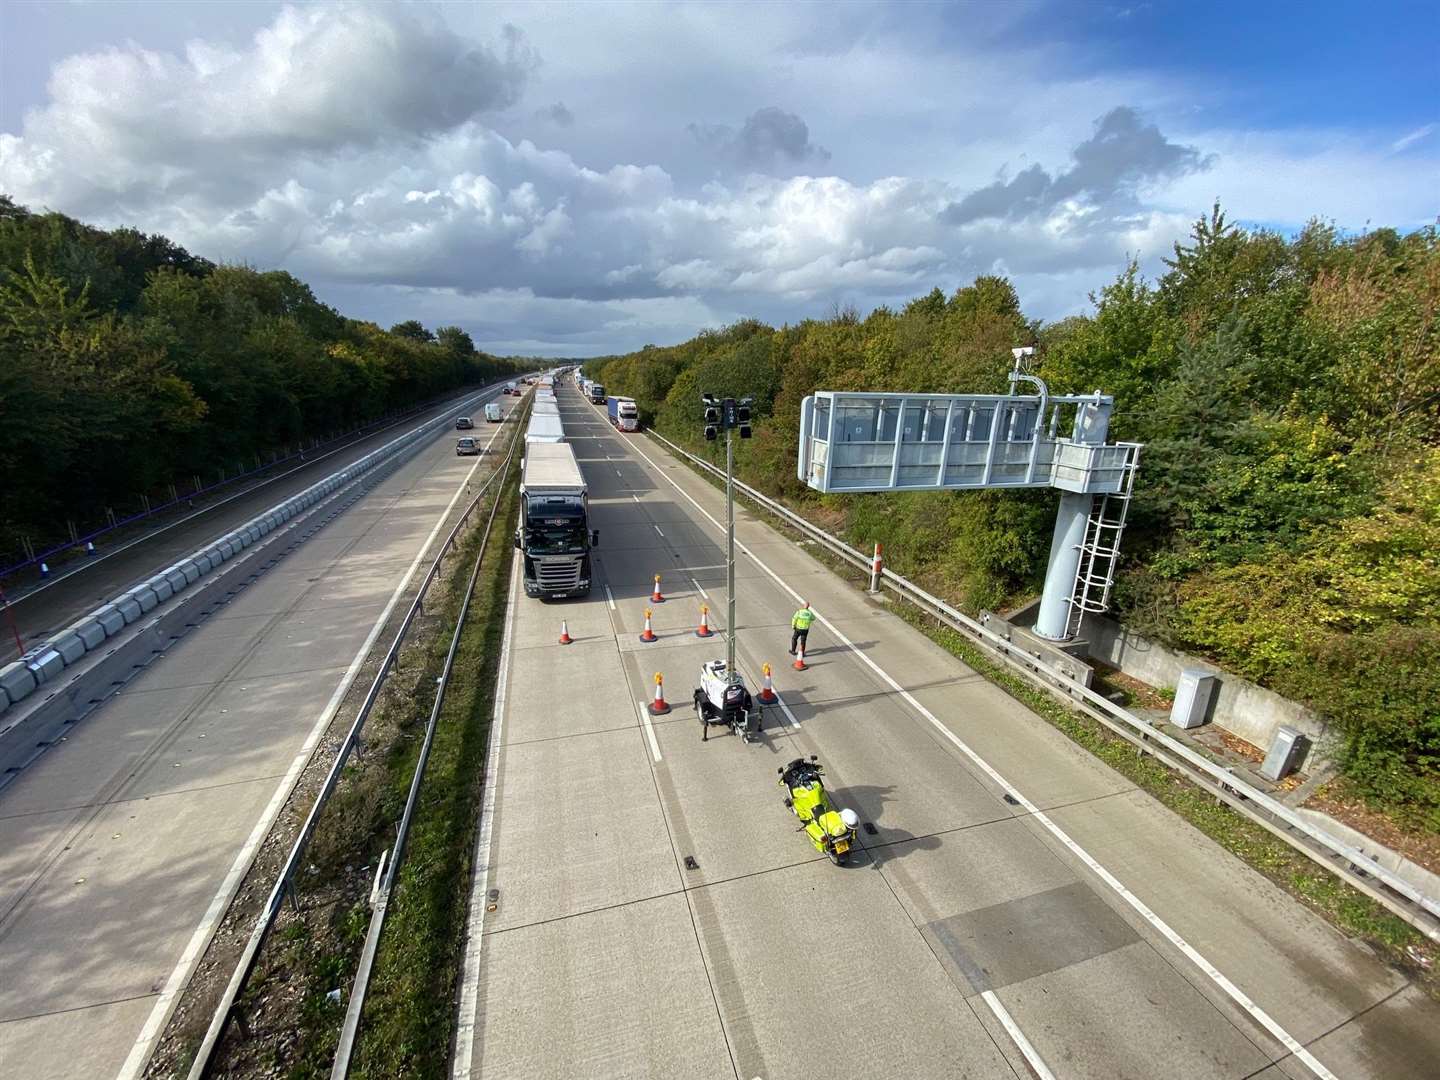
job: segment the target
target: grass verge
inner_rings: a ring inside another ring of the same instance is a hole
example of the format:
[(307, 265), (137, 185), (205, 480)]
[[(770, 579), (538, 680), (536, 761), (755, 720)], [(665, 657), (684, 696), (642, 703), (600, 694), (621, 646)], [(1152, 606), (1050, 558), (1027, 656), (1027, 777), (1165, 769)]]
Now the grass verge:
[[(1133, 745), (990, 658), (959, 633), (908, 602), (897, 600), (889, 609), (1111, 767), (1352, 938), (1368, 943), (1387, 961), (1401, 968), (1433, 998), (1440, 1001), (1440, 949), (1414, 928), (1283, 841)], [(857, 587), (865, 587), (869, 580), (854, 566), (810, 541), (805, 550), (838, 576)], [(797, 542), (807, 539), (787, 523), (737, 491), (736, 501)], [(723, 491), (723, 482), (682, 457), (683, 464), (714, 487)]]
[[(473, 825), (493, 674), (503, 625), (511, 550), (506, 540), (513, 525), (516, 459), (476, 510), (452, 557), (446, 560), (365, 728), (362, 753), (353, 755), (319, 820), (297, 882), (298, 904), (283, 909), (240, 1004), (247, 1032), (231, 1027), (213, 1063), (217, 1076), (327, 1078), (370, 917), (369, 895), (379, 857), (393, 844), (440, 674), (493, 499), (500, 501), (450, 679), (398, 887), (393, 896), (363, 1023), (370, 1023), (372, 1002), (381, 1002), (380, 1024), (385, 1030), (383, 1006), (405, 992), (388, 961), (395, 942), (417, 933), (439, 943), (447, 930), (437, 919), (434, 934), (416, 928), (416, 896), (425, 897), (428, 889), (414, 884), (437, 860), (436, 819), (442, 818), (453, 836)], [(440, 1075), (448, 1050), (448, 1030), (432, 1045), (424, 1025), (411, 1025), (394, 1049), (404, 1066), (372, 1069), (369, 1076)], [(450, 1012), (450, 986), (444, 986), (434, 1003), (427, 988), (416, 991), (431, 1012)], [(401, 1000), (394, 1010), (409, 1017), (414, 1011)], [(361, 1051), (374, 1040), (362, 1025)], [(456, 892), (463, 926), (464, 887)], [(431, 908), (419, 902), (421, 924)], [(461, 856), (468, 875), (468, 848)]]
[[(472, 858), (484, 779), (484, 769), (512, 565), (511, 548), (502, 542), (513, 528), (518, 489), (506, 478), (492, 544), (485, 557), (438, 726), (405, 857), (377, 953), (351, 1071), (357, 1077), (446, 1076), (456, 1010), (456, 989), (464, 948)], [(403, 804), (419, 742), (409, 748), (410, 763), (393, 773), (391, 796)]]

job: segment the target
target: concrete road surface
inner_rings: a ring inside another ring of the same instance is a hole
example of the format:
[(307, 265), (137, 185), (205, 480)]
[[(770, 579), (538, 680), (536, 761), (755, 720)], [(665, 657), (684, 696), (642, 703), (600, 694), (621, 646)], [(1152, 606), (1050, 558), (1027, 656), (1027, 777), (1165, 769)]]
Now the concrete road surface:
[[(472, 915), (472, 984), (463, 988), (455, 1074), (479, 1077), (908, 1078), (937, 1077), (1179, 1078), (1434, 1077), (1440, 1057), (1440, 1008), (1389, 968), (906, 624), (831, 575), (798, 546), (742, 512), (736, 585), (741, 665), (753, 689), (767, 660), (788, 711), (771, 710), (759, 745), (716, 734), (704, 743), (689, 703), (702, 661), (725, 654), (723, 638), (695, 638), (700, 603), (709, 603), (711, 626), (724, 627), (723, 496), (641, 435), (619, 435), (568, 386), (559, 392), (566, 429), (585, 470), (600, 538), (596, 590), (583, 602), (514, 600), (494, 813), (482, 836), (476, 896), (498, 889), (493, 911)], [(811, 848), (783, 803), (776, 768), (818, 754), (836, 800), (872, 826), (853, 865), (837, 869)], [(802, 595), (819, 611), (805, 672), (789, 667), (788, 622)], [(654, 608), (655, 644), (638, 640), (654, 573), (661, 573), (666, 602)], [(652, 721), (643, 709), (660, 670), (673, 713)], [(556, 644), (563, 617), (576, 644)]]
[[(0, 793), (0, 1076), (22, 1080), (132, 1077), (259, 841), (365, 654), (388, 606), (430, 539), (443, 534), (463, 504), (467, 477), (488, 473), (489, 457), (456, 457), (453, 431), (441, 429), (429, 446), (181, 641)], [(514, 430), (507, 425), (477, 432), (484, 440)]]

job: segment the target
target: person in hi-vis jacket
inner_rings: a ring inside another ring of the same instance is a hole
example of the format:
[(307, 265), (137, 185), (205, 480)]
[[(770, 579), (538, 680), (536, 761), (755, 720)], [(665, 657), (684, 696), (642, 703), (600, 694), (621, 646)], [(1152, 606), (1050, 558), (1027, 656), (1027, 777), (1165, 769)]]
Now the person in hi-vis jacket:
[(801, 649), (806, 646), (809, 630), (815, 618), (807, 601), (802, 601), (802, 606), (794, 614), (792, 618), (792, 636), (790, 645), (789, 654), (793, 656), (797, 655), (797, 644)]

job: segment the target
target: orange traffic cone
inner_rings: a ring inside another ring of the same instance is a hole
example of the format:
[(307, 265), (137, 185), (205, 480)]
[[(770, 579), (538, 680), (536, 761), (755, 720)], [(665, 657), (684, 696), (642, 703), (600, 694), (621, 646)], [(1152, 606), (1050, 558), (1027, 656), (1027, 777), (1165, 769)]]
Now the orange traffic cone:
[(668, 714), (672, 709), (663, 696), (663, 675), (656, 671), (654, 678), (655, 686), (654, 699), (648, 707), (649, 714), (657, 716)]
[(708, 605), (701, 605), (701, 611), (700, 622), (695, 632), (696, 636), (702, 638), (707, 638), (713, 636), (713, 632), (708, 626)]
[(795, 670), (800, 671), (807, 670), (805, 662), (805, 648), (803, 640), (799, 642), (797, 656), (792, 666)]
[(763, 685), (758, 700), (764, 704), (773, 704), (777, 702), (778, 698), (773, 689), (771, 666), (767, 663), (762, 664)]
[(571, 644), (573, 639), (568, 634), (568, 629), (566, 621), (562, 619), (562, 630), (559, 639), (559, 644), (566, 645)]
[(654, 585), (651, 599), (653, 603), (664, 603), (665, 599), (662, 594), (660, 588), (660, 574), (654, 575)]
[(648, 607), (645, 611), (645, 619), (643, 632), (639, 635), (639, 639), (644, 642), (652, 642), (657, 640), (656, 636), (653, 632), (651, 625), (651, 620), (652, 612)]

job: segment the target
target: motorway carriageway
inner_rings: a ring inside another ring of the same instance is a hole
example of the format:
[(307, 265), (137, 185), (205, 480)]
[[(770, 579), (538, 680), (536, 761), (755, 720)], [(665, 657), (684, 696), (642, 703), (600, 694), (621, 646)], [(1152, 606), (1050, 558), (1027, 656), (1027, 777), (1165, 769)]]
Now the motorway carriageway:
[(482, 435), (485, 424), (478, 398), (491, 399), (504, 383), (496, 382), (488, 393), (473, 387), (444, 404), (401, 419), (337, 449), (313, 452), (307, 464), (287, 471), (198, 509), (175, 521), (126, 540), (98, 545), (98, 556), (58, 565), (53, 577), (24, 591), (8, 588), (9, 608), (0, 627), (0, 666), (15, 658), (12, 620), (27, 649), (166, 566), (190, 555), (212, 541), (402, 434), (442, 415), (473, 415), (477, 428), (467, 434)]
[[(520, 593), (517, 568), (478, 850), (454, 1063), (456, 1077), (916, 1078), (945, 1077), (1433, 1078), (1440, 1055), (1440, 1007), (1382, 963), (901, 620), (830, 573), (793, 542), (741, 511), (736, 579), (741, 666), (753, 691), (768, 660), (788, 711), (771, 710), (758, 746), (715, 734), (704, 744), (689, 701), (702, 661), (725, 654), (723, 637), (695, 638), (700, 603), (708, 601), (712, 627), (724, 626), (723, 495), (642, 435), (620, 435), (569, 386), (559, 390), (563, 420), (590, 487), (593, 524), (601, 533), (595, 590), (586, 600), (545, 604)], [(852, 866), (837, 869), (811, 848), (783, 803), (776, 767), (818, 753), (836, 800), (876, 827)], [(788, 622), (801, 594), (819, 611), (805, 672), (790, 669)], [(667, 601), (654, 607), (655, 644), (638, 641), (655, 572)], [(660, 670), (672, 714), (652, 720), (644, 710)], [(557, 645), (562, 617), (576, 644)]]
[[(21, 1080), (133, 1077), (250, 858), (391, 612), (409, 584), (412, 595), (432, 546), (465, 505), (467, 481), (487, 474), (492, 458), (455, 455), (456, 431), (445, 426), (418, 452), (361, 499), (202, 623), (0, 792), (0, 1075)], [(479, 421), (472, 433), (485, 444), (511, 428)]]

